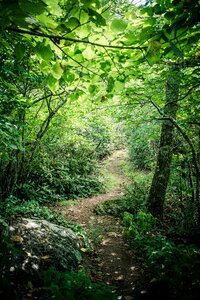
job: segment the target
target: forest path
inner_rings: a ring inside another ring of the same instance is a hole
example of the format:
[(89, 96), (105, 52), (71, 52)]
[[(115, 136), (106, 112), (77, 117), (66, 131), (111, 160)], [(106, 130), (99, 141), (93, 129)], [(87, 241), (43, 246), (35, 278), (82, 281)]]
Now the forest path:
[(100, 195), (78, 200), (76, 205), (69, 208), (66, 208), (62, 206), (56, 206), (55, 210), (61, 212), (64, 217), (71, 221), (81, 224), (88, 233), (94, 246), (94, 252), (84, 253), (83, 258), (83, 265), (90, 274), (93, 280), (98, 281), (102, 281), (109, 285), (115, 286), (118, 295), (122, 295), (124, 299), (128, 300), (135, 299), (135, 296), (141, 288), (141, 281), (142, 273), (140, 259), (133, 252), (122, 236), (122, 227), (119, 219), (111, 216), (99, 216), (94, 213), (94, 209), (97, 204), (122, 196), (123, 187), (128, 181), (128, 180), (122, 171), (121, 165), (126, 158), (126, 150), (118, 150), (107, 160), (105, 168), (107, 169), (108, 174), (114, 178), (115, 183), (111, 191)]

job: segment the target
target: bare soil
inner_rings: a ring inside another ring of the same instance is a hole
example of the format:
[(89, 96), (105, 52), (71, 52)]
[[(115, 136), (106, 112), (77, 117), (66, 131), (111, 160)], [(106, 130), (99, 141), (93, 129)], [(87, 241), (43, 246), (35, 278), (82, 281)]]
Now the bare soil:
[(69, 208), (66, 208), (62, 206), (56, 206), (54, 209), (61, 212), (63, 216), (69, 220), (82, 225), (88, 233), (93, 243), (94, 252), (84, 253), (83, 262), (83, 266), (90, 274), (94, 281), (102, 281), (109, 285), (115, 286), (116, 291), (118, 295), (122, 295), (123, 299), (129, 300), (137, 298), (146, 292), (142, 290), (143, 272), (141, 266), (141, 258), (136, 255), (132, 250), (122, 234), (122, 227), (120, 219), (109, 216), (99, 216), (94, 213), (94, 209), (97, 204), (122, 196), (124, 186), (128, 181), (122, 170), (121, 165), (126, 158), (126, 150), (117, 150), (106, 162), (106, 167), (109, 174), (115, 177), (115, 183), (111, 191), (104, 194), (84, 199), (77, 200), (77, 204)]

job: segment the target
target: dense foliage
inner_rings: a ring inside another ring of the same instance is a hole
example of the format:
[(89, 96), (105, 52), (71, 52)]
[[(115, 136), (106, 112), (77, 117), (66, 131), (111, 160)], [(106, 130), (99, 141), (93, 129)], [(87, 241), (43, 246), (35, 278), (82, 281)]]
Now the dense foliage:
[[(51, 218), (49, 213), (38, 204), (89, 196), (105, 191), (106, 187), (105, 181), (101, 176), (100, 168), (102, 160), (118, 147), (125, 146), (129, 149), (129, 172), (133, 183), (127, 190), (123, 198), (96, 208), (99, 213), (124, 214), (125, 233), (145, 251), (147, 265), (152, 271), (152, 280), (159, 283), (164, 282), (172, 292), (170, 296), (195, 299), (199, 285), (199, 248), (179, 245), (159, 233), (156, 224), (162, 224), (166, 234), (172, 235), (197, 237), (200, 229), (200, 103), (199, 99), (200, 53), (199, 1), (151, 0), (140, 6), (134, 5), (131, 1), (83, 0), (14, 0), (10, 1), (2, 0), (0, 4), (0, 143), (0, 199), (2, 208), (1, 227), (16, 214), (35, 214), (39, 217)], [(63, 287), (70, 281), (79, 292), (85, 279), (83, 299), (92, 297), (93, 290), (100, 297), (104, 296), (99, 287), (90, 283), (82, 274), (59, 274), (55, 270), (56, 282), (47, 295), (61, 299), (67, 297), (76, 298), (73, 288), (63, 294), (58, 291), (58, 281), (64, 282)], [(5, 253), (11, 248), (9, 239), (3, 238), (1, 243)], [(45, 276), (50, 276), (55, 272), (50, 270)], [(3, 258), (0, 262), (2, 267), (6, 263)], [(2, 236), (6, 236), (2, 228)]]

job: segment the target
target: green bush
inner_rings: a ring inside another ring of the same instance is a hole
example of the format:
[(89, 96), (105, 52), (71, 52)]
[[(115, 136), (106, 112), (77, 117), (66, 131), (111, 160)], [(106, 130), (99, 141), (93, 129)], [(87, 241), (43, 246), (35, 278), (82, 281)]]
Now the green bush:
[(145, 205), (145, 200), (146, 196), (138, 187), (134, 182), (132, 185), (126, 187), (125, 192), (125, 193), (122, 197), (115, 199), (106, 201), (97, 205), (96, 204), (95, 210), (94, 210), (96, 214), (101, 215), (112, 215), (118, 217), (120, 217), (119, 216), (123, 218), (123, 214), (124, 212), (128, 212), (134, 214), (135, 214), (142, 209), (144, 209)]
[(91, 282), (90, 278), (82, 271), (80, 271), (77, 273), (64, 273), (58, 272), (54, 269), (50, 269), (40, 274), (40, 278), (42, 283), (43, 289), (38, 293), (37, 298), (40, 299), (73, 300), (97, 300), (95, 299), (102, 300), (113, 300), (118, 298), (112, 293), (112, 288), (107, 286), (101, 282), (97, 283)]
[(151, 238), (156, 226), (156, 222), (155, 218), (153, 218), (151, 214), (140, 211), (136, 214), (134, 215), (127, 212), (125, 212), (123, 217), (124, 231), (125, 236), (131, 239), (134, 244), (134, 246), (138, 248), (143, 247), (144, 250), (147, 243), (147, 246), (150, 240), (151, 242)]
[(115, 135), (114, 131), (113, 130), (108, 122), (108, 120), (103, 122), (102, 119), (94, 118), (96, 119), (89, 120), (88, 124), (88, 128), (85, 128), (85, 130), (84, 134), (87, 139), (95, 145), (94, 151), (93, 154), (100, 160), (101, 160), (111, 154), (112, 151), (114, 146), (114, 139), (113, 135)]
[(165, 285), (167, 289), (171, 290), (173, 296), (177, 299), (198, 299), (194, 297), (198, 297), (200, 290), (200, 250), (194, 246), (182, 245), (175, 245), (173, 242), (163, 239), (163, 246), (155, 248), (150, 247), (148, 248), (146, 264), (151, 271), (152, 277), (152, 282), (157, 286), (161, 283)]
[(79, 141), (78, 143), (73, 142), (62, 145), (61, 144), (45, 145), (39, 149), (36, 156), (31, 163), (28, 170), (24, 173), (28, 173), (28, 179), (24, 178), (23, 183), (16, 185), (16, 193), (17, 197), (26, 200), (35, 200), (42, 202), (56, 201), (66, 199), (75, 199), (79, 197), (86, 197), (104, 190), (104, 184), (98, 173), (99, 167), (99, 163), (96, 158), (92, 154), (92, 150), (91, 145), (87, 145)]
[(129, 213), (124, 213), (123, 223), (125, 236), (130, 239), (132, 245), (139, 251), (143, 253), (146, 269), (148, 276), (150, 290), (156, 300), (164, 297), (164, 299), (197, 299), (200, 291), (200, 249), (193, 245), (176, 244), (168, 239), (162, 234), (158, 230), (156, 226), (156, 220), (149, 214), (140, 211), (136, 216)]
[(158, 126), (156, 125), (149, 124), (145, 124), (145, 127), (142, 123), (142, 125), (136, 126), (138, 127), (133, 129), (135, 130), (131, 132), (129, 132), (129, 139), (128, 146), (130, 161), (135, 168), (141, 170), (151, 170), (153, 167), (156, 159), (158, 140), (157, 141), (158, 135), (155, 134), (158, 132)]
[(83, 241), (87, 244), (89, 243), (85, 232), (79, 224), (76, 224), (69, 222), (63, 217), (58, 214), (52, 212), (45, 206), (40, 205), (36, 200), (27, 201), (23, 201), (11, 195), (6, 201), (0, 204), (1, 215), (4, 215), (5, 220), (10, 220), (10, 218), (17, 217), (28, 217), (44, 219), (51, 222), (70, 228), (74, 231), (79, 235), (83, 237)]

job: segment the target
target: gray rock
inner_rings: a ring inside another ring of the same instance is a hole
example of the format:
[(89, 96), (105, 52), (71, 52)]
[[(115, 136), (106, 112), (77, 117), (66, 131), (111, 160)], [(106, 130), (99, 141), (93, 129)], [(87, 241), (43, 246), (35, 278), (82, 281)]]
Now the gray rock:
[(33, 272), (44, 270), (50, 267), (54, 267), (60, 271), (72, 271), (77, 270), (81, 257), (79, 250), (79, 242), (77, 236), (71, 229), (51, 223), (45, 220), (22, 218), (14, 221), (10, 228), (11, 240), (13, 240), (19, 250), (12, 259), (12, 267), (11, 271), (15, 271), (20, 269), (30, 274), (35, 273)]

